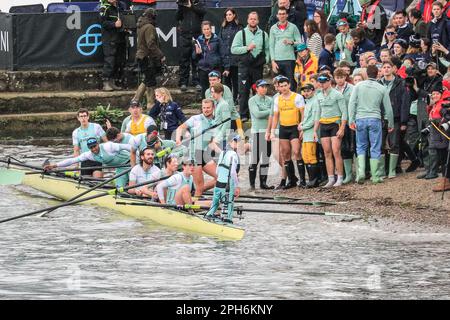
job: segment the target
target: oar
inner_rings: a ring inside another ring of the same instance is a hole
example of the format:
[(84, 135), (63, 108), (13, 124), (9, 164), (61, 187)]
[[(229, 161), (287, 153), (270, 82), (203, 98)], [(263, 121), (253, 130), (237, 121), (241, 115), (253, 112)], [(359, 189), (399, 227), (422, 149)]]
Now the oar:
[(123, 205), (144, 206), (157, 207), (168, 208), (172, 208), (180, 210), (190, 210), (188, 209), (197, 210), (208, 210), (211, 208), (210, 207), (191, 204), (180, 205), (166, 204), (159, 203), (153, 202), (142, 203), (134, 202), (126, 202), (116, 201), (115, 203), (119, 205)]
[(56, 209), (91, 200), (105, 196), (110, 195), (114, 195), (118, 193), (124, 192), (130, 189), (136, 188), (147, 185), (155, 183), (161, 181), (170, 177), (171, 176), (166, 176), (161, 178), (154, 180), (147, 181), (131, 186), (113, 189), (108, 191), (102, 192), (96, 195), (93, 195), (88, 197), (67, 202), (47, 208), (41, 209), (31, 212), (1, 220), (0, 219), (0, 223), (2, 223), (18, 219), (24, 217), (29, 216)]
[[(241, 194), (240, 193), (239, 198), (249, 199), (266, 200), (276, 201), (277, 199), (280, 200), (284, 200), (286, 201), (282, 201), (272, 204), (297, 204), (312, 205), (333, 205), (344, 204), (347, 202), (340, 202), (318, 201), (306, 201), (303, 199), (281, 196), (274, 195), (273, 197), (267, 196), (249, 195), (245, 195)], [(205, 192), (202, 194), (207, 195), (211, 195), (212, 197), (213, 193), (211, 192)], [(256, 202), (247, 202), (250, 203), (268, 203), (270, 202), (265, 202), (260, 201)]]
[(91, 170), (95, 170), (112, 169), (121, 168), (130, 167), (130, 164), (123, 164), (125, 165), (109, 166), (97, 166), (91, 167), (75, 168), (55, 169), (57, 170), (46, 171), (41, 169), (41, 171), (37, 172), (28, 172), (25, 174), (40, 174), (50, 172), (56, 173), (63, 172), (72, 171)]
[(289, 211), (279, 210), (257, 209), (251, 209), (239, 208), (240, 211), (247, 212), (268, 213), (275, 213), (288, 214), (307, 215), (311, 215), (332, 216), (338, 216), (347, 217), (355, 219), (361, 219), (361, 216), (357, 215), (349, 214), (345, 214), (329, 212), (320, 212), (298, 211)]
[(8, 165), (14, 165), (27, 168), (37, 170), (41, 170), (42, 172), (42, 168), (37, 166), (30, 165), (22, 162), (18, 160), (14, 161), (11, 161), (11, 159), (16, 159), (11, 157), (10, 158), (6, 160), (2, 159), (0, 159), (1, 164), (2, 163), (6, 163)]
[[(101, 167), (92, 167), (68, 169), (60, 169), (48, 171), (42, 170), (42, 168), (21, 164), (9, 163), (16, 166), (21, 166), (39, 171), (26, 172), (18, 170), (12, 170), (4, 168), (0, 168), (0, 185), (8, 185), (21, 184), (25, 175), (41, 174), (48, 175), (52, 173), (64, 173), (65, 176), (70, 177), (76, 177), (73, 171), (78, 171), (88, 169), (101, 169), (99, 168), (107, 169), (111, 168), (112, 169), (117, 168), (130, 167), (130, 165), (109, 166)], [(93, 178), (89, 180), (94, 180)], [(88, 178), (84, 180), (88, 180)]]
[[(128, 169), (110, 178), (83, 192), (77, 195), (66, 201), (66, 202), (70, 202), (80, 198), (85, 195), (99, 188), (116, 179), (124, 175), (129, 173), (132, 169), (133, 168), (128, 168)], [(39, 215), (41, 216), (41, 217), (55, 210), (56, 209), (51, 209), (53, 210), (50, 210)]]
[(285, 201), (265, 200), (259, 201), (240, 199), (238, 198), (234, 200), (237, 203), (244, 203), (265, 204), (272, 204), (287, 205), (291, 204), (298, 205), (307, 205), (316, 206), (335, 205), (339, 203), (332, 202), (312, 201)]

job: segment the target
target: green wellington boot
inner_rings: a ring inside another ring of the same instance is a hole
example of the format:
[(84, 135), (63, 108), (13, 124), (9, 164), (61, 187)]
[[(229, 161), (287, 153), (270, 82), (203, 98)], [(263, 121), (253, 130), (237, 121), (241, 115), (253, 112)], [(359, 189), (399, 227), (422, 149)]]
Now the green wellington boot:
[(352, 182), (353, 178), (352, 171), (352, 167), (353, 159), (344, 159), (343, 161), (344, 165), (345, 175), (345, 179), (343, 180), (343, 184), (347, 184), (351, 182)]
[(386, 162), (385, 155), (386, 154), (382, 154), (380, 158), (379, 164), (378, 167), (378, 175), (380, 178), (384, 178), (386, 177), (385, 160)]
[(357, 165), (358, 163), (357, 173), (356, 182), (360, 184), (364, 183), (365, 177), (366, 155), (359, 155), (357, 158)]
[(395, 178), (396, 176), (396, 168), (399, 156), (398, 154), (390, 154), (389, 157), (389, 171), (388, 178)]
[[(379, 183), (383, 182), (382, 178), (378, 175), (379, 171), (379, 166), (380, 160), (378, 159), (370, 159), (371, 178), (372, 182), (375, 183)], [(395, 170), (395, 165), (394, 167), (394, 172)]]

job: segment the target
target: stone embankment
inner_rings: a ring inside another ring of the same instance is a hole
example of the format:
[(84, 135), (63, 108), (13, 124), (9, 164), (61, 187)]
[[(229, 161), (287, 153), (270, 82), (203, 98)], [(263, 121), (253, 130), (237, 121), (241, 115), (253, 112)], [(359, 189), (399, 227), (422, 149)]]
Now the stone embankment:
[[(2, 140), (38, 138), (45, 137), (67, 137), (78, 124), (76, 117), (76, 111), (80, 108), (86, 108), (93, 111), (99, 105), (115, 107), (126, 111), (129, 103), (137, 86), (137, 75), (131, 71), (126, 72), (123, 91), (105, 92), (101, 91), (102, 85), (101, 70), (91, 69), (87, 70), (2, 72), (0, 76), (0, 136)], [(173, 99), (181, 105), (186, 115), (198, 114), (198, 109), (192, 107), (193, 104), (200, 102), (201, 97), (194, 89), (183, 93), (176, 87), (177, 81), (175, 72), (172, 68), (163, 82), (166, 87), (170, 88)]]

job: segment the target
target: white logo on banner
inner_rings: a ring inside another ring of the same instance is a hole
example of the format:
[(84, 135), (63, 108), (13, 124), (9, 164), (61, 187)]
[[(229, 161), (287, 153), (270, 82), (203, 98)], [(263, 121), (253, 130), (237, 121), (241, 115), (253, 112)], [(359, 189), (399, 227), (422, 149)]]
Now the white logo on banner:
[(176, 27), (173, 27), (168, 33), (166, 36), (164, 33), (159, 29), (161, 28), (156, 28), (157, 32), (157, 33), (164, 41), (168, 42), (171, 36), (172, 37), (173, 37), (172, 41), (172, 45), (173, 47), (177, 47), (177, 40)]
[(7, 31), (0, 31), (0, 51), (9, 52), (9, 32)]
[(67, 18), (66, 22), (66, 25), (69, 30), (77, 30), (81, 29), (81, 10), (79, 6), (73, 5), (71, 5), (67, 7), (66, 12), (69, 13), (73, 13)]

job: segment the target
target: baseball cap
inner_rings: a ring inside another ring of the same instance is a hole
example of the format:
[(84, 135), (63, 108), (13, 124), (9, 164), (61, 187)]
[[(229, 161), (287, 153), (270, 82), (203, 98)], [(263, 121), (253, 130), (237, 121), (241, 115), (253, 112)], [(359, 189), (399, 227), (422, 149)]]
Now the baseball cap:
[(218, 71), (211, 71), (208, 75), (208, 77), (216, 77), (220, 78), (221, 76), (220, 72)]
[(141, 107), (139, 101), (133, 99), (133, 100), (130, 101), (130, 105), (128, 106), (133, 107)]
[(228, 141), (230, 142), (234, 141), (239, 142), (241, 140), (241, 136), (237, 133), (233, 132), (228, 136)]
[(325, 71), (326, 70), (331, 72), (331, 68), (327, 65), (322, 65), (321, 67), (320, 65), (319, 72)]
[(296, 46), (296, 50), (299, 52), (307, 49), (307, 45), (305, 43), (301, 43)]
[(434, 68), (435, 69), (437, 69), (437, 67), (436, 63), (432, 62), (429, 62), (426, 66), (426, 68), (430, 67), (430, 66)]
[(314, 91), (315, 90), (314, 86), (310, 83), (309, 83), (305, 84), (305, 85), (301, 87), (301, 90), (310, 90)]
[(338, 20), (338, 21), (336, 25), (338, 27), (348, 25), (348, 23), (346, 19), (342, 19)]
[(87, 144), (87, 146), (89, 149), (94, 146), (98, 144), (98, 140), (94, 137), (89, 137), (91, 138), (88, 138), (86, 142)]
[(266, 80), (262, 79), (258, 80), (256, 82), (256, 87), (264, 86), (268, 86), (269, 84)]

